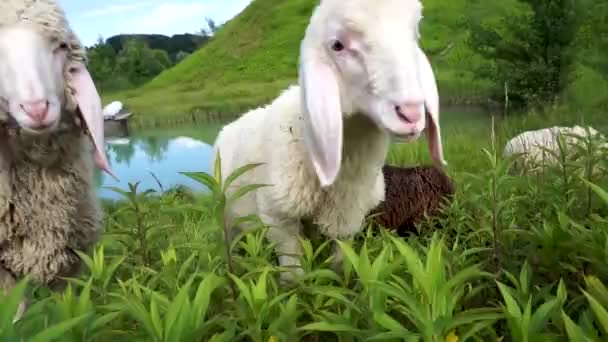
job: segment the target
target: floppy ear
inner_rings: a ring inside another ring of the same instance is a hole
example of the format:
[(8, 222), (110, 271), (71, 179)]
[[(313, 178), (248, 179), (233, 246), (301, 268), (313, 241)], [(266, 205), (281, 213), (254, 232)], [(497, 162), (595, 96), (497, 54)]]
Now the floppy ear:
[(343, 122), (338, 81), (334, 72), (327, 62), (322, 59), (318, 50), (303, 48), (300, 58), (299, 78), (301, 91), (302, 111), (305, 123), (303, 136), (304, 142), (322, 187), (327, 187), (334, 183), (340, 170), (342, 154), (343, 134)]
[(434, 163), (438, 166), (444, 166), (448, 163), (444, 160), (442, 143), (440, 131), (439, 114), (439, 97), (435, 77), (429, 60), (420, 47), (417, 47), (418, 55), (418, 64), (420, 79), (425, 100), (425, 109), (427, 122), (425, 132), (427, 139), (429, 150)]
[(91, 137), (95, 148), (94, 157), (96, 166), (103, 170), (118, 181), (118, 179), (111, 170), (105, 154), (104, 141), (104, 126), (101, 100), (91, 77), (85, 65), (81, 63), (77, 63), (75, 67), (70, 70), (71, 78), (68, 85), (75, 91), (74, 96), (78, 107), (81, 113)]

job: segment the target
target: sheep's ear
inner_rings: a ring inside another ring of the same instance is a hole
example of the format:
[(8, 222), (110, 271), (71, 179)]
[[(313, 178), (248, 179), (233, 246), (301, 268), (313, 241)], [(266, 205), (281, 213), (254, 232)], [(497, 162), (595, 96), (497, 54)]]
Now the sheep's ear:
[(342, 155), (343, 133), (343, 122), (338, 81), (333, 70), (319, 55), (319, 51), (302, 49), (299, 74), (301, 91), (302, 109), (305, 125), (303, 137), (304, 142), (322, 187), (327, 187), (334, 183), (340, 170)]
[(94, 158), (96, 166), (103, 170), (117, 180), (118, 179), (111, 170), (105, 154), (104, 135), (104, 126), (101, 100), (94, 83), (85, 65), (80, 62), (70, 70), (71, 77), (68, 85), (73, 89), (76, 102), (84, 120), (93, 142), (95, 150), (94, 153)]
[(427, 57), (419, 46), (418, 49), (418, 64), (420, 79), (425, 99), (425, 109), (427, 118), (427, 122), (425, 132), (427, 139), (429, 150), (434, 163), (438, 166), (444, 166), (448, 163), (444, 160), (442, 143), (440, 131), (439, 114), (439, 98), (437, 86), (433, 70)]

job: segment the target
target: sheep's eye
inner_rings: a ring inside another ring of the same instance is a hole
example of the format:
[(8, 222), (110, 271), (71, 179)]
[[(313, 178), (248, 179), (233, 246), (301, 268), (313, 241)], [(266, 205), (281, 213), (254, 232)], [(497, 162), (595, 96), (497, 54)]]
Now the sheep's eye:
[(63, 50), (67, 50), (68, 48), (68, 44), (64, 42), (59, 44), (58, 43), (56, 50), (57, 51)]
[(344, 49), (344, 45), (338, 40), (337, 40), (333, 42), (331, 46), (332, 50), (337, 51), (342, 51)]

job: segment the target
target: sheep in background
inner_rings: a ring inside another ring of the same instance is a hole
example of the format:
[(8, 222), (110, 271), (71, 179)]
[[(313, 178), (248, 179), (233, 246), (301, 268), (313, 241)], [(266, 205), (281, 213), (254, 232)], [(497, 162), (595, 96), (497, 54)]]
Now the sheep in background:
[[(214, 157), (219, 150), (222, 165), (221, 172), (223, 179), (238, 168), (251, 163), (264, 163), (240, 177), (227, 189), (229, 196), (241, 186), (254, 183), (270, 185), (249, 193), (232, 204), (228, 214), (229, 224), (237, 217), (256, 214), (269, 226), (268, 237), (275, 244), (280, 266), (293, 267), (296, 274), (302, 274), (299, 258), (301, 247), (298, 240), (302, 228), (301, 219), (312, 221), (326, 238), (346, 239), (361, 231), (366, 214), (384, 199), (384, 179), (382, 171), (392, 135), (406, 141), (414, 141), (425, 131), (432, 158), (437, 165), (445, 165), (440, 134), (439, 117), (439, 102), (435, 78), (429, 61), (418, 45), (418, 27), (422, 14), (422, 6), (419, 0), (390, 0), (379, 2), (372, 0), (322, 0), (313, 13), (301, 44), (299, 71), (299, 85), (289, 87), (267, 106), (251, 110), (221, 130), (214, 145)], [(334, 266), (338, 266), (342, 258), (341, 249), (335, 248)], [(292, 280), (293, 273), (283, 272), (281, 281)]]
[(77, 275), (81, 260), (73, 250), (87, 250), (96, 242), (102, 228), (101, 212), (96, 199), (94, 180), (94, 167), (99, 167), (112, 176), (104, 150), (103, 119), (100, 98), (85, 65), (85, 49), (71, 29), (63, 11), (54, 0), (3, 0), (0, 4), (0, 274), (0, 283), (6, 292), (20, 279), (29, 274), (34, 281), (59, 290), (66, 284), (58, 278)]
[(385, 187), (385, 200), (371, 212), (374, 221), (385, 228), (396, 231), (403, 236), (410, 232), (416, 232), (415, 225), (423, 221), (426, 215), (430, 217), (438, 214), (441, 203), (451, 201), (455, 191), (455, 187), (451, 179), (440, 168), (433, 166), (398, 167), (386, 164), (383, 168)]
[[(562, 155), (558, 144), (558, 137), (562, 136), (566, 153), (569, 160), (572, 154), (575, 145), (584, 143), (581, 139), (589, 136), (598, 137), (605, 142), (605, 137), (592, 127), (583, 127), (577, 125), (573, 127), (565, 127), (555, 126), (536, 130), (526, 131), (514, 137), (507, 142), (503, 151), (503, 157), (515, 157), (514, 166), (514, 171), (517, 170), (527, 169), (531, 166), (537, 166), (539, 165), (550, 166), (559, 165), (559, 160), (555, 157)], [(608, 148), (608, 144), (604, 142), (600, 145), (601, 150)]]

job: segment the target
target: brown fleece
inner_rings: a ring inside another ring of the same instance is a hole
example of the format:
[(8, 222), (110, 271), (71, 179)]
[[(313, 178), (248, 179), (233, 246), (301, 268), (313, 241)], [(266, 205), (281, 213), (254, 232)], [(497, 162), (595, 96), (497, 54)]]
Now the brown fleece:
[(378, 205), (370, 214), (379, 214), (373, 218), (378, 224), (391, 230), (396, 230), (399, 235), (405, 235), (409, 232), (416, 232), (415, 225), (423, 221), (425, 217), (425, 213), (430, 217), (437, 214), (441, 203), (444, 199), (450, 201), (455, 191), (455, 186), (448, 176), (439, 168), (434, 166), (400, 167), (385, 165), (383, 171), (385, 182), (385, 200)]
[(101, 212), (95, 197), (94, 184), (94, 166), (91, 152), (93, 147), (89, 137), (80, 130), (72, 130), (54, 133), (50, 136), (33, 138), (22, 136), (13, 136), (1, 142), (9, 147), (3, 151), (2, 161), (10, 161), (10, 175), (11, 193), (2, 195), (4, 206), (0, 207), (0, 265), (19, 278), (29, 274), (36, 281), (54, 287), (63, 283), (56, 277), (73, 276), (79, 271), (80, 260), (74, 250), (80, 250), (86, 252), (99, 237), (101, 226)]
[(8, 291), (6, 290), (10, 289), (15, 286), (15, 280), (12, 274), (7, 270), (4, 267), (0, 266), (0, 290), (4, 290), (1, 293), (4, 295), (8, 295)]
[[(87, 251), (98, 240), (102, 227), (101, 212), (95, 196), (94, 179), (93, 146), (90, 138), (84, 131), (78, 122), (80, 118), (72, 90), (67, 85), (74, 66), (86, 61), (86, 52), (79, 39), (70, 27), (64, 12), (56, 0), (0, 0), (0, 28), (15, 25), (30, 25), (52, 41), (64, 41), (68, 46), (67, 64), (63, 67), (66, 86), (60, 130), (45, 136), (28, 136), (17, 131), (0, 126), (0, 286), (7, 290), (25, 275), (29, 275), (36, 281), (59, 290), (66, 284), (57, 277), (76, 276), (80, 267), (80, 259), (73, 250)], [(8, 113), (0, 113), (0, 118), (6, 118)]]

